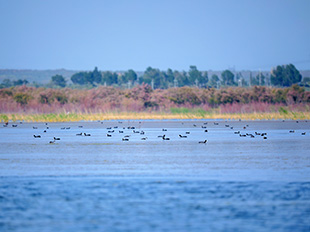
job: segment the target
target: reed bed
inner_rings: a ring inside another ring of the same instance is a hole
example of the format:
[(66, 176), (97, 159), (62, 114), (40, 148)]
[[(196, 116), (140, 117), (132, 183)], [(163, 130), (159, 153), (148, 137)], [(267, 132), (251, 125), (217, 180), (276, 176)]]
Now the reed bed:
[(49, 114), (0, 114), (0, 122), (6, 122), (10, 121), (15, 122), (19, 121), (30, 122), (69, 122), (84, 121), (119, 120), (142, 120), (151, 119), (155, 120), (180, 119), (209, 119), (246, 120), (281, 120), (285, 119), (298, 120), (310, 120), (310, 112), (290, 112), (284, 113), (280, 112), (266, 113), (257, 112), (240, 114), (241, 113), (225, 113), (209, 112), (205, 113), (201, 112), (190, 112), (184, 113), (174, 113), (152, 112), (121, 112), (91, 113), (73, 113), (65, 114), (67, 113)]

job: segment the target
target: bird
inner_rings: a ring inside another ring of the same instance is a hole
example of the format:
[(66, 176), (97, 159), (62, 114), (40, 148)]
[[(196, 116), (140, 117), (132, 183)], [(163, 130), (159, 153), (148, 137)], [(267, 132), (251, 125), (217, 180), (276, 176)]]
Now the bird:
[(189, 134), (191, 133), (188, 131), (184, 133)]
[(55, 140), (53, 140), (48, 142), (51, 144), (54, 144), (55, 142)]
[(112, 135), (111, 134), (107, 134), (107, 137), (112, 137)]
[(203, 140), (205, 141), (199, 141), (199, 143), (202, 143), (200, 144), (205, 143), (203, 144), (207, 143), (207, 140)]
[(122, 138), (122, 141), (129, 141), (129, 139), (127, 138)]
[(302, 132), (301, 135), (306, 135), (306, 132)]
[(162, 139), (165, 140), (170, 140), (170, 138), (167, 138), (166, 135), (163, 135)]
[(36, 138), (41, 138), (41, 136), (39, 135), (33, 135), (35, 139)]
[(147, 140), (147, 137), (143, 137), (143, 138), (140, 139), (142, 140)]
[(77, 134), (75, 135), (77, 136), (82, 136), (83, 133), (82, 132)]
[(60, 140), (60, 138), (58, 138), (54, 137), (54, 140)]
[(84, 136), (91, 136), (91, 134), (84, 133)]
[(184, 135), (179, 134), (179, 137), (182, 138), (187, 138), (187, 136), (182, 136)]

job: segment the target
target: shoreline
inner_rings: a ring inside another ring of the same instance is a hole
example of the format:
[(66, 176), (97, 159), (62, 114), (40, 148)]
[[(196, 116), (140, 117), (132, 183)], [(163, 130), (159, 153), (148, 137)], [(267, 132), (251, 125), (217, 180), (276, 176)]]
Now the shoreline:
[(108, 112), (110, 113), (60, 113), (40, 114), (36, 114), (16, 113), (0, 114), (0, 122), (15, 122), (19, 121), (30, 122), (68, 122), (91, 121), (123, 120), (174, 120), (178, 119), (209, 120), (214, 120), (218, 119), (227, 120), (310, 120), (310, 112), (294, 112), (282, 113), (278, 112), (268, 113), (260, 113), (256, 112), (254, 113), (236, 114), (228, 113), (230, 114), (210, 113), (206, 114), (192, 113), (188, 113), (186, 114), (182, 113), (178, 114), (149, 112), (126, 112), (114, 113)]

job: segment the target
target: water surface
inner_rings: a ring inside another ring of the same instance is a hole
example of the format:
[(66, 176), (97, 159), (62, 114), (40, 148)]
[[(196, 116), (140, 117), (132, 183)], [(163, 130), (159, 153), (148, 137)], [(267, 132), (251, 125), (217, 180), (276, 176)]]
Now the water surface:
[[(303, 121), (251, 121), (169, 120), (157, 121), (149, 120), (119, 121), (64, 123), (24, 123), (0, 128), (0, 231), (195, 231), (310, 231), (310, 123)], [(164, 140), (158, 137), (165, 134), (171, 140)], [(76, 136), (80, 133), (86, 133), (92, 136)], [(268, 133), (264, 137), (254, 133)], [(207, 139), (207, 144), (197, 143)], [(129, 141), (122, 140), (127, 134)], [(54, 137), (61, 138), (52, 143)], [(246, 137), (240, 137), (237, 131)], [(188, 138), (179, 138), (180, 134)], [(40, 134), (41, 138), (33, 137)]]

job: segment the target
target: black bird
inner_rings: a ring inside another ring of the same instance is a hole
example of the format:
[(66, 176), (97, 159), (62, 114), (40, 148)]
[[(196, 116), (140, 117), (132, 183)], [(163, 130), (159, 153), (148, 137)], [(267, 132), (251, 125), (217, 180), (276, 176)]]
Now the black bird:
[(75, 135), (77, 136), (82, 136), (83, 133), (82, 132), (77, 134)]
[(41, 136), (39, 135), (33, 135), (35, 139), (36, 138), (41, 138)]
[(235, 134), (240, 134), (240, 131), (236, 131), (236, 132), (233, 133)]
[(129, 139), (127, 138), (122, 138), (122, 141), (129, 141)]
[(289, 133), (294, 133), (295, 131), (294, 130), (290, 130)]
[(179, 134), (179, 137), (182, 138), (187, 138), (187, 136), (182, 136), (184, 135)]
[(167, 129), (162, 129), (162, 131), (167, 131)]
[(147, 137), (143, 137), (143, 138), (140, 139), (142, 140), (147, 140)]
[(189, 130), (188, 132), (187, 130), (186, 134), (190, 134)]
[(53, 140), (48, 142), (51, 144), (54, 144), (55, 142), (55, 140)]
[(166, 135), (163, 135), (162, 139), (165, 140), (170, 140), (170, 138), (166, 138)]
[(199, 143), (202, 143), (200, 144), (205, 143), (203, 144), (207, 143), (207, 140), (203, 140), (205, 141), (199, 141)]
[(124, 132), (120, 130), (119, 133), (123, 133)]
[(112, 135), (111, 134), (107, 134), (107, 137), (112, 137)]
[(84, 136), (91, 136), (91, 134), (84, 133)]
[(306, 135), (306, 132), (302, 132), (301, 135)]
[(58, 138), (54, 137), (54, 140), (60, 140), (60, 138)]
[(33, 129), (38, 129), (38, 127), (33, 127)]
[(208, 132), (207, 128), (205, 131), (204, 129), (204, 132)]

